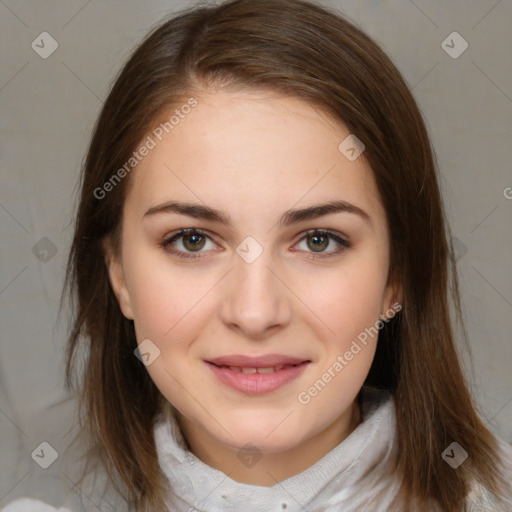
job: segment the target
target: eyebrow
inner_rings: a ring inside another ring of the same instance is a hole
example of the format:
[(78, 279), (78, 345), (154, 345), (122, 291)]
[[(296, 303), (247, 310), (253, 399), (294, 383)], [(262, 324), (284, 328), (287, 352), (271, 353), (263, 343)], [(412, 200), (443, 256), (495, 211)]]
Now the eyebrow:
[[(289, 226), (301, 222), (318, 218), (327, 215), (339, 213), (349, 213), (359, 216), (372, 227), (371, 218), (367, 212), (357, 206), (342, 200), (335, 200), (327, 203), (310, 206), (302, 209), (292, 209), (285, 211), (277, 223), (282, 226)], [(169, 201), (150, 208), (144, 213), (143, 218), (150, 217), (159, 214), (168, 214), (172, 213), (184, 215), (198, 219), (206, 220), (232, 227), (232, 222), (230, 216), (226, 213), (219, 210), (202, 204), (185, 202)]]

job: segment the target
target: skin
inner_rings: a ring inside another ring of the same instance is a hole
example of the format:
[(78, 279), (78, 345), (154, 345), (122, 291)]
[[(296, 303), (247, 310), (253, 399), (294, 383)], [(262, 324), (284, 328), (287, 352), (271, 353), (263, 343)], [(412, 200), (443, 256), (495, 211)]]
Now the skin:
[[(125, 317), (133, 319), (138, 342), (149, 338), (161, 353), (147, 369), (156, 386), (177, 411), (179, 424), (191, 450), (199, 459), (242, 483), (270, 486), (307, 469), (347, 437), (362, 419), (356, 397), (370, 369), (376, 346), (375, 337), (306, 405), (298, 402), (298, 394), (308, 390), (366, 328), (374, 325), (400, 296), (399, 287), (386, 286), (389, 261), (389, 231), (371, 170), (361, 156), (351, 163), (337, 148), (349, 133), (345, 126), (298, 99), (254, 91), (229, 92), (216, 90), (197, 94), (198, 105), (132, 172), (123, 213), (121, 252), (117, 253), (106, 243), (106, 256), (111, 282)], [(297, 379), (270, 393), (252, 396), (232, 389), (219, 382), (204, 360), (230, 354), (257, 356), (272, 353), (299, 357), (312, 361)], [(342, 199), (366, 211), (371, 222), (354, 213), (340, 212), (286, 226), (277, 224), (282, 212)], [(232, 227), (175, 213), (144, 214), (150, 209), (171, 200), (203, 204), (229, 214)], [(198, 257), (190, 260), (173, 255), (160, 244), (181, 228), (197, 228), (210, 235), (197, 253), (180, 238), (170, 247)], [(322, 240), (323, 259), (305, 232), (311, 229), (329, 230), (349, 241), (350, 247), (336, 253), (339, 244), (333, 239)], [(235, 250), (248, 235), (254, 238), (264, 251), (254, 262), (248, 264)], [(236, 455), (250, 441), (263, 455), (256, 464), (248, 468)]]

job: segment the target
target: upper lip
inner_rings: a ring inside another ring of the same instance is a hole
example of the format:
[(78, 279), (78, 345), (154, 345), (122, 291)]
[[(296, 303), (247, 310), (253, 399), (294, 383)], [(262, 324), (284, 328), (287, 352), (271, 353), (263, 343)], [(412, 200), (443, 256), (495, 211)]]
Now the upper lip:
[(277, 354), (268, 354), (257, 357), (251, 357), (243, 355), (231, 355), (223, 356), (206, 360), (209, 362), (219, 366), (223, 365), (235, 367), (256, 368), (264, 368), (273, 367), (281, 365), (294, 365), (310, 361), (306, 359), (300, 358)]

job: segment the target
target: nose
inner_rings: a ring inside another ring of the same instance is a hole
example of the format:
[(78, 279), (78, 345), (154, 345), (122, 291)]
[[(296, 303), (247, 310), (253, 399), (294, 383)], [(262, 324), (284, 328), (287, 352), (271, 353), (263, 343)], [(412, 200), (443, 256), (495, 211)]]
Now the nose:
[(290, 293), (283, 280), (272, 264), (271, 259), (265, 251), (252, 263), (248, 263), (236, 254), (233, 270), (229, 274), (229, 280), (226, 285), (220, 307), (220, 316), (222, 321), (227, 327), (252, 340), (263, 340), (277, 331), (286, 327), (290, 322), (292, 311), (290, 300)]

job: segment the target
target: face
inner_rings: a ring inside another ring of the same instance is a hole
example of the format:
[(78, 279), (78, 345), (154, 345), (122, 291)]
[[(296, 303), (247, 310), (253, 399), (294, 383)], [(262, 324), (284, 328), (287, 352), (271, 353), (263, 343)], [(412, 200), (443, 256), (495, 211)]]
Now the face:
[[(177, 409), (181, 419), (223, 446), (238, 449), (250, 442), (267, 453), (290, 450), (327, 429), (351, 407), (367, 375), (375, 352), (377, 336), (363, 336), (393, 304), (395, 292), (386, 285), (389, 265), (389, 232), (372, 173), (362, 156), (351, 162), (337, 147), (349, 134), (347, 128), (300, 100), (258, 92), (215, 92), (197, 95), (198, 105), (141, 161), (131, 175), (123, 215), (121, 250), (119, 256), (108, 259), (111, 281), (125, 317), (133, 319), (138, 343), (144, 342), (151, 362), (146, 369), (165, 398)], [(331, 208), (313, 208), (331, 203)]]

